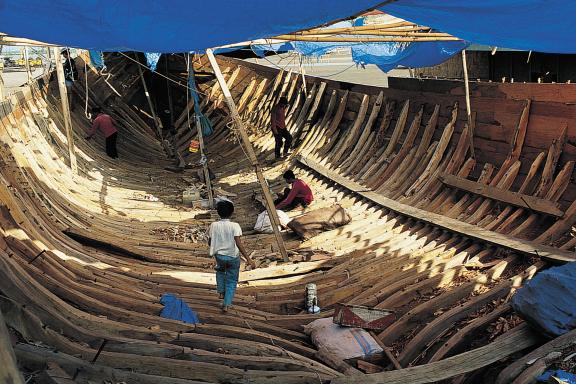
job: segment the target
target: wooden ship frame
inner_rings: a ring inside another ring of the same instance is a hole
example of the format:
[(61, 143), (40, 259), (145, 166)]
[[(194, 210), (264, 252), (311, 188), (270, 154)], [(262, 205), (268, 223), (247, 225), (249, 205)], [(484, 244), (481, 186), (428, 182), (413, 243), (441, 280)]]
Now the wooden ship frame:
[[(190, 182), (190, 172), (174, 173), (164, 170), (174, 164), (167, 154), (196, 165), (200, 155), (188, 152), (189, 142), (197, 133), (186, 108), (175, 122), (175, 131), (159, 140), (143, 103), (138, 63), (121, 55), (107, 57), (108, 75), (88, 69), (85, 82), (76, 82), (73, 91), (85, 106), (102, 105), (118, 123), (120, 162), (105, 157), (102, 144), (83, 140), (90, 123), (81, 107), (71, 113), (77, 172), (72, 172), (63, 112), (54, 84), (45, 77), (1, 103), (0, 168), (0, 354), (9, 362), (12, 351), (23, 372), (40, 372), (54, 382), (199, 383), (529, 383), (544, 365), (549, 352), (571, 348), (576, 338), (574, 331), (550, 341), (514, 314), (508, 300), (523, 283), (548, 266), (574, 260), (575, 187), (572, 178), (575, 161), (576, 112), (574, 84), (471, 84), (472, 121), (467, 119), (463, 84), (459, 82), (390, 78), (390, 88), (378, 88), (315, 78), (223, 57), (217, 59), (261, 164), (271, 158), (274, 141), (267, 129), (271, 108), (282, 94), (289, 98), (288, 127), (295, 139), (294, 153), (285, 161), (262, 168), (272, 189), (282, 189), (281, 174), (288, 166), (311, 185), (315, 193), (314, 209), (341, 203), (353, 217), (352, 223), (302, 242), (289, 233), (282, 233), (290, 260), (283, 260), (273, 235), (250, 232), (261, 207), (254, 197), (260, 190), (217, 81), (200, 84), (202, 112), (210, 119), (215, 132), (204, 140), (209, 164), (218, 177), (215, 187), (227, 191), (237, 206), (236, 218), (246, 232), (245, 241), (260, 267), (242, 272), (233, 310), (222, 315), (214, 285), (212, 265), (201, 235), (189, 242), (175, 241), (193, 228), (206, 228), (215, 214), (183, 206), (179, 198)], [(395, 310), (397, 321), (376, 336), (386, 351), (377, 373), (368, 373), (316, 350), (301, 328), (316, 319), (330, 316), (337, 302)], [(159, 317), (161, 294), (174, 292), (198, 312), (202, 324), (192, 325)], [(316, 283), (322, 311), (318, 315), (302, 312), (305, 284)], [(193, 59), (195, 71), (213, 72), (205, 55)], [(0, 376), (18, 381), (16, 362), (0, 370)]]

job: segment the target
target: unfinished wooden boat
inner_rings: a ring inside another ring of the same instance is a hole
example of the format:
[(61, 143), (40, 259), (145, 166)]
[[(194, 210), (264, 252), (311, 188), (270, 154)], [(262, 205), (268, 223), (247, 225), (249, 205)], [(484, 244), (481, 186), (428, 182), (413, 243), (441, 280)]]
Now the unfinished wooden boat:
[[(273, 260), (278, 250), (273, 236), (250, 231), (260, 210), (252, 198), (259, 189), (226, 108), (220, 86), (214, 81), (201, 85), (202, 108), (215, 130), (206, 140), (211, 169), (219, 176), (215, 187), (228, 192), (237, 205), (236, 218), (246, 232), (246, 246), (262, 267), (241, 273), (235, 305), (227, 314), (220, 313), (212, 266), (202, 234), (215, 216), (205, 211), (184, 206), (179, 199), (197, 170), (170, 173), (163, 168), (173, 165), (159, 139), (167, 140), (175, 154), (194, 165), (200, 157), (186, 150), (196, 128), (188, 123), (187, 107), (175, 122), (176, 131), (158, 139), (147, 114), (136, 63), (119, 57), (109, 59), (109, 78), (89, 70), (87, 85), (77, 81), (74, 91), (86, 106), (103, 105), (120, 127), (119, 162), (105, 157), (102, 142), (83, 140), (90, 123), (79, 106), (72, 117), (79, 174), (73, 174), (68, 165), (67, 140), (57, 92), (46, 79), (1, 103), (0, 190), (0, 310), (17, 342), (13, 348), (20, 370), (26, 375), (65, 375), (70, 382), (191, 383), (427, 383), (445, 380), (458, 383), (511, 382), (525, 373), (524, 361), (549, 350), (543, 337), (513, 313), (508, 300), (525, 281), (553, 263), (574, 261), (576, 240), (569, 231), (576, 220), (572, 174), (575, 160), (576, 109), (573, 84), (472, 84), (473, 127), (467, 126), (462, 83), (392, 78), (387, 89), (306, 77), (308, 93), (302, 92), (302, 76), (231, 59), (218, 59), (241, 116), (250, 128), (250, 138), (263, 165), (272, 155), (274, 141), (268, 130), (271, 109), (282, 94), (290, 100), (288, 124), (297, 144), (290, 159), (264, 168), (272, 189), (281, 189), (281, 174), (289, 166), (315, 189), (314, 209), (340, 204), (354, 217), (351, 223), (303, 242), (284, 232), (291, 261)], [(301, 328), (315, 319), (331, 316), (337, 302), (393, 310), (397, 320), (376, 336), (389, 356), (380, 362), (382, 372), (369, 374), (317, 351)], [(193, 325), (160, 317), (160, 295), (174, 292), (196, 310), (202, 323)], [(305, 284), (316, 283), (322, 313), (303, 313)], [(0, 317), (0, 357), (9, 353), (10, 343)], [(204, 57), (194, 61), (195, 71), (212, 71)], [(12, 360), (10, 375), (18, 375)]]

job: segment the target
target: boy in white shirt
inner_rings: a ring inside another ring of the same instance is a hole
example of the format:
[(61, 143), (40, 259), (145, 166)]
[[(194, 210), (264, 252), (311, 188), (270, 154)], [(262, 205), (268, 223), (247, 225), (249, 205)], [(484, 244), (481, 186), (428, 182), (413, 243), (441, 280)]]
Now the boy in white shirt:
[(211, 224), (208, 235), (209, 237), (208, 241), (210, 248), (210, 256), (215, 257), (216, 261), (216, 272), (217, 290), (221, 298), (223, 298), (222, 311), (227, 312), (232, 303), (238, 281), (240, 265), (240, 259), (239, 254), (241, 254), (254, 269), (255, 265), (245, 250), (241, 241), (242, 231), (238, 223), (229, 220), (234, 211), (234, 206), (232, 202), (228, 201), (221, 201), (217, 204), (216, 209), (221, 219)]

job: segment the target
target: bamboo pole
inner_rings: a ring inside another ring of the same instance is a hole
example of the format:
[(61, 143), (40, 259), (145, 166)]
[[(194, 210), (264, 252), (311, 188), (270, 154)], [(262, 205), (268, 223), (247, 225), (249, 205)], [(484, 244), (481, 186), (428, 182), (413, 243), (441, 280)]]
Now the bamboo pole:
[(328, 34), (326, 33), (334, 34), (367, 33), (382, 31), (409, 31), (430, 30), (430, 28), (425, 26), (418, 26), (408, 22), (406, 23), (401, 23), (374, 25), (352, 27), (334, 28), (324, 28), (293, 33), (296, 35), (309, 35)]
[(5, 45), (20, 46), (26, 45), (24, 46), (40, 46), (42, 47), (47, 46), (52, 47), (56, 47), (55, 45), (42, 42), (34, 40), (9, 36), (5, 34), (0, 34), (0, 43)]
[(363, 37), (352, 35), (348, 37), (311, 36), (285, 35), (275, 36), (273, 39), (285, 41), (298, 41), (321, 42), (352, 42), (359, 43), (382, 42), (419, 42), (442, 41), (460, 41), (461, 39), (452, 36), (438, 37), (428, 37), (427, 34), (421, 34), (421, 36), (384, 37)]
[(235, 103), (233, 99), (213, 53), (212, 49), (207, 49), (206, 53), (222, 90), (227, 105), (230, 111), (232, 119), (236, 122), (236, 127), (247, 155), (251, 163), (255, 170), (256, 175), (266, 202), (266, 208), (271, 221), (275, 237), (276, 238), (279, 250), (283, 257), (284, 261), (289, 261), (288, 256), (283, 239), (280, 232), (279, 227), (280, 223), (271, 194), (269, 188), (268, 184), (262, 172), (257, 158), (252, 145), (246, 132), (245, 125), (239, 114)]
[(440, 32), (425, 32), (418, 30), (377, 30), (361, 32), (351, 31), (344, 33), (332, 32), (334, 31), (328, 29), (326, 30), (318, 31), (318, 33), (304, 35), (296, 34), (292, 34), (280, 35), (283, 36), (291, 36), (311, 38), (324, 36), (325, 37), (335, 36), (346, 37), (367, 36), (365, 37), (376, 36), (393, 36), (406, 37), (410, 36), (419, 37), (448, 37), (452, 38), (455, 36)]
[(470, 100), (469, 81), (467, 68), (466, 51), (462, 49), (462, 59), (464, 76), (465, 88), (465, 94), (466, 104), (467, 118), (469, 130), (470, 150), (472, 158), (475, 158), (474, 145), (473, 139), (475, 122), (473, 121), (472, 117)]
[[(349, 30), (364, 31), (368, 31), (380, 29), (384, 29), (410, 26), (415, 26), (415, 24), (411, 22), (405, 21), (398, 22), (385, 24), (376, 24), (360, 26), (351, 27), (333, 28), (328, 30), (340, 33), (345, 32)], [(297, 32), (295, 33), (304, 35), (307, 34), (313, 34), (319, 31), (325, 30), (328, 28), (313, 28), (315, 29), (310, 29)]]
[(66, 85), (65, 82), (64, 72), (61, 54), (58, 47), (53, 47), (53, 52), (55, 57), (57, 76), (62, 107), (62, 111), (67, 139), (70, 162), (70, 167), (73, 173), (77, 174), (77, 164), (75, 152), (70, 110)]
[(158, 118), (156, 114), (155, 109), (150, 96), (146, 82), (144, 78), (143, 72), (139, 61), (137, 59), (137, 65), (139, 72), (140, 77), (142, 82), (146, 98), (148, 103), (158, 136), (161, 141), (162, 138), (162, 125)]

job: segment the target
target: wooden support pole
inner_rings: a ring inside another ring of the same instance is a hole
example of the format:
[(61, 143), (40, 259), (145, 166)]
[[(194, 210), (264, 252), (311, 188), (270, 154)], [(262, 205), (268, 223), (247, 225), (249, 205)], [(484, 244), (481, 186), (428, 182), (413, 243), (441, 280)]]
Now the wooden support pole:
[[(170, 113), (170, 125), (172, 125), (168, 128), (173, 129), (174, 127), (174, 113), (173, 104), (172, 91), (170, 82), (168, 78), (166, 78), (166, 82), (168, 101), (168, 105)], [(166, 76), (169, 76), (169, 67), (168, 60), (166, 57), (165, 62), (165, 68)]]
[(0, 313), (0, 383), (6, 383), (23, 384), (24, 380), (17, 366), (17, 361), (12, 346), (9, 333), (7, 328), (1, 310)]
[[(209, 171), (208, 164), (208, 160), (205, 154), (205, 148), (203, 136), (203, 132), (200, 117), (201, 116), (195, 115), (196, 128), (197, 130), (199, 144), (204, 177), (208, 195), (209, 206), (212, 210), (214, 207), (214, 199), (211, 181)], [(188, 58), (188, 62), (189, 66), (188, 71), (188, 76), (193, 76), (193, 63), (189, 54)], [(190, 89), (190, 94), (194, 90)], [(187, 111), (189, 117), (189, 111)], [(190, 84), (190, 81), (187, 83)], [(194, 100), (194, 98), (191, 99)]]
[(239, 114), (235, 103), (233, 99), (213, 53), (212, 49), (207, 49), (206, 53), (222, 90), (227, 105), (230, 111), (232, 118), (236, 124), (236, 128), (238, 132), (247, 155), (251, 163), (255, 170), (256, 175), (264, 196), (269, 217), (271, 220), (274, 233), (278, 244), (279, 250), (283, 257), (284, 261), (289, 261), (288, 256), (283, 239), (280, 232), (279, 227), (280, 223), (268, 184), (263, 175), (252, 145), (246, 132), (245, 125)]
[[(4, 89), (3, 72), (3, 68), (4, 67), (0, 68), (0, 101), (3, 101), (4, 99)], [(0, 44), (0, 54), (1, 54), (3, 49), (3, 45)]]
[(469, 81), (467, 68), (466, 51), (462, 49), (462, 58), (463, 68), (465, 87), (465, 94), (467, 117), (468, 125), (469, 129), (470, 147), (471, 157), (475, 158), (474, 144), (473, 139), (475, 123), (473, 120), (471, 111), (470, 98)]
[(143, 73), (140, 62), (136, 56), (137, 65), (139, 72), (140, 77), (142, 82), (146, 98), (149, 105), (150, 110), (155, 126), (159, 139), (162, 139), (162, 125), (157, 116), (148, 89)]
[(200, 118), (200, 116), (196, 116), (196, 125), (200, 147), (200, 151), (203, 170), (204, 177), (208, 195), (209, 205), (210, 209), (214, 208), (214, 199), (212, 187), (210, 177), (208, 166), (208, 160), (205, 154), (205, 148), (204, 144), (202, 128)]
[(56, 62), (56, 66), (57, 76), (62, 107), (63, 116), (68, 144), (70, 163), (70, 167), (73, 173), (77, 174), (77, 165), (74, 144), (70, 111), (70, 106), (69, 106), (67, 90), (65, 83), (64, 70), (61, 55), (58, 47), (54, 47), (53, 51)]
[(299, 67), (302, 79), (302, 85), (304, 92), (305, 95), (307, 95), (307, 87), (306, 82), (305, 73), (302, 61), (303, 61), (303, 55), (301, 54), (299, 54)]
[(32, 80), (32, 75), (30, 67), (30, 62), (29, 58), (28, 47), (24, 45), (23, 49), (26, 73), (27, 75), (27, 83), (30, 84), (31, 84)]

